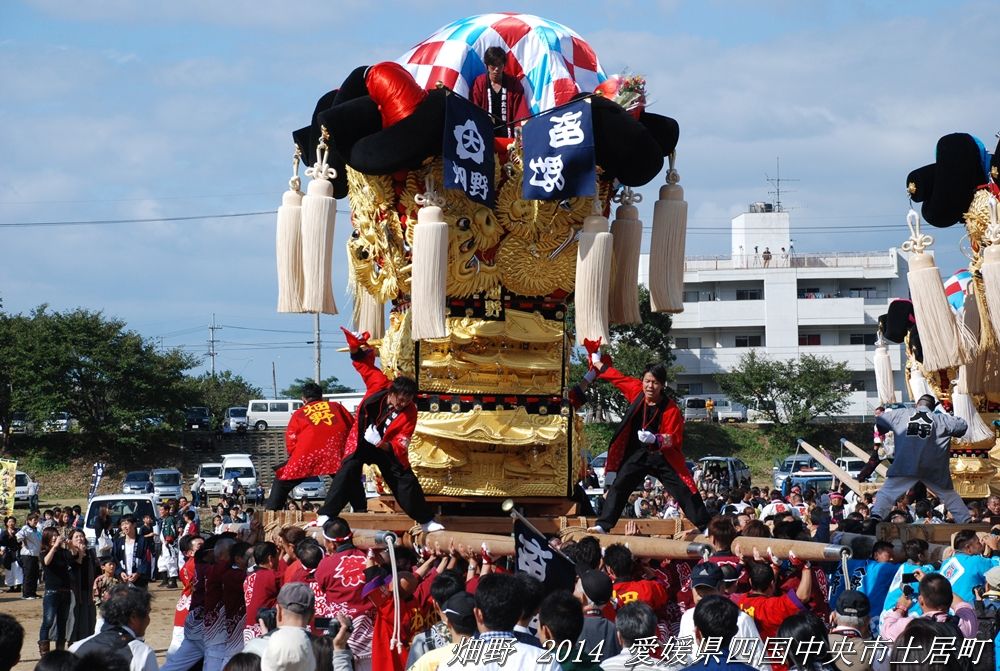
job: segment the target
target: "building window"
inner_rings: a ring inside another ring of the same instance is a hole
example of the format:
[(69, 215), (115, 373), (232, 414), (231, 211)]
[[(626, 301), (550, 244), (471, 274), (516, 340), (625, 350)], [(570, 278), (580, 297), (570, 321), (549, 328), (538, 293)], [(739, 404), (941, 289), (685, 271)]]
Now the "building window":
[(876, 343), (877, 335), (873, 333), (866, 334), (850, 334), (850, 345), (859, 345), (874, 346)]
[(677, 388), (677, 392), (678, 396), (682, 396), (699, 395), (703, 394), (703, 383), (693, 382), (691, 383), (678, 383)]
[(762, 337), (759, 335), (737, 335), (735, 338), (735, 347), (739, 348), (756, 347), (762, 346)]
[(677, 337), (674, 341), (674, 347), (677, 349), (697, 349), (701, 348), (701, 337)]
[(854, 392), (862, 392), (866, 390), (866, 385), (864, 380), (853, 380), (850, 385), (850, 390)]
[(799, 346), (819, 346), (821, 343), (821, 336), (818, 334), (799, 334)]
[(886, 292), (878, 292), (875, 287), (851, 287), (848, 292), (849, 296), (853, 298), (880, 298), (885, 297), (879, 295), (880, 293), (884, 294)]
[(736, 289), (736, 300), (762, 300), (762, 289)]
[(699, 302), (699, 291), (683, 291), (683, 302), (688, 303)]

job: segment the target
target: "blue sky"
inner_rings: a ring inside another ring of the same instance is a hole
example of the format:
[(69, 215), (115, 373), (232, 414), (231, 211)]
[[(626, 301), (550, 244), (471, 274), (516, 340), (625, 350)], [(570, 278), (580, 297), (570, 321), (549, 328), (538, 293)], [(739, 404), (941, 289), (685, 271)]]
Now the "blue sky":
[[(312, 372), (312, 316), (275, 314), (274, 216), (70, 227), (10, 226), (19, 223), (177, 217), (275, 210), (290, 173), (291, 130), (306, 124), (316, 100), (359, 65), (394, 59), (441, 26), (463, 16), (494, 11), (529, 11), (566, 24), (592, 43), (606, 71), (643, 73), (649, 79), (651, 110), (677, 118), (682, 128), (677, 160), (690, 209), (688, 255), (726, 254), (729, 248), (728, 221), (751, 201), (766, 200), (778, 155), (784, 176), (795, 178), (783, 200), (790, 209), (797, 252), (888, 249), (906, 238), (904, 178), (910, 169), (931, 162), (937, 137), (953, 131), (973, 132), (993, 148), (1000, 98), (993, 79), (995, 6), (989, 2), (633, 1), (546, 3), (300, 1), (206, 2), (195, 0), (160, 2), (38, 0), (0, 3), (0, 289), (6, 311), (22, 312), (44, 302), (59, 310), (81, 306), (118, 317), (146, 336), (204, 355), (213, 312), (220, 325), (217, 368), (233, 370), (270, 392), (272, 361), (281, 387)], [(326, 340), (323, 372), (357, 383), (345, 355), (333, 352), (347, 315), (321, 318)], [(963, 267), (959, 228), (932, 231), (943, 272)], [(660, 177), (647, 190), (639, 211), (648, 222)], [(337, 258), (341, 262), (349, 221), (341, 214), (337, 228)], [(869, 231), (830, 234), (831, 226), (868, 225)], [(349, 312), (349, 300), (340, 292), (337, 305)], [(338, 263), (338, 288), (346, 287)]]

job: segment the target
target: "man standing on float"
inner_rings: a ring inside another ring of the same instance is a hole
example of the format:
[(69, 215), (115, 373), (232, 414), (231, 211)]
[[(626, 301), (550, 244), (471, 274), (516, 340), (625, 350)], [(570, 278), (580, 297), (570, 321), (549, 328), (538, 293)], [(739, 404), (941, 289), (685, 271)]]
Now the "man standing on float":
[(426, 502), (422, 488), (409, 463), (408, 449), (412, 435), (416, 427), (417, 411), (413, 401), (417, 391), (416, 381), (402, 375), (390, 381), (374, 363), (376, 352), (367, 345), (367, 334), (360, 337), (342, 328), (346, 336), (354, 366), (361, 375), (366, 385), (366, 395), (358, 406), (356, 420), (348, 437), (345, 452), (346, 457), (332, 482), (325, 502), (318, 511), (317, 524), (321, 527), (328, 518), (337, 516), (360, 488), (362, 471), (365, 464), (375, 464), (404, 512), (422, 526), (425, 532), (441, 530), (443, 526), (433, 520), (433, 512)]
[(656, 477), (679, 504), (685, 516), (701, 530), (706, 527), (710, 517), (685, 462), (682, 450), (684, 424), (683, 417), (676, 403), (664, 393), (667, 371), (662, 364), (648, 365), (640, 379), (628, 377), (612, 367), (610, 356), (598, 354), (599, 342), (586, 341), (585, 345), (590, 355), (591, 370), (570, 396), (582, 393), (596, 377), (610, 382), (623, 394), (630, 404), (610, 443), (605, 469), (605, 486), (609, 488), (602, 514), (590, 531), (607, 534), (618, 521), (631, 493), (648, 474)]

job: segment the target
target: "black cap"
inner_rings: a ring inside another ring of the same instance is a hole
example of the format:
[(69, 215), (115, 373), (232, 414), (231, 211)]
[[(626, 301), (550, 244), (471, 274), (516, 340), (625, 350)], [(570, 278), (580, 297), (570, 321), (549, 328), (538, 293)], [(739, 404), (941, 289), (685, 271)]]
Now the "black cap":
[(477, 626), (473, 610), (475, 606), (475, 600), (473, 595), (463, 590), (453, 595), (445, 601), (442, 607), (442, 612), (453, 625), (466, 631), (475, 630)]
[(692, 587), (696, 587), (703, 586), (718, 589), (724, 578), (721, 568), (717, 564), (710, 562), (704, 562), (697, 565), (692, 569), (691, 578)]
[(586, 596), (596, 605), (603, 605), (611, 601), (613, 593), (612, 583), (610, 577), (602, 571), (591, 569), (582, 573), (580, 577), (581, 585)]
[(870, 613), (870, 603), (868, 597), (862, 592), (855, 590), (845, 590), (839, 597), (836, 604), (836, 611), (838, 614), (855, 617), (867, 617)]

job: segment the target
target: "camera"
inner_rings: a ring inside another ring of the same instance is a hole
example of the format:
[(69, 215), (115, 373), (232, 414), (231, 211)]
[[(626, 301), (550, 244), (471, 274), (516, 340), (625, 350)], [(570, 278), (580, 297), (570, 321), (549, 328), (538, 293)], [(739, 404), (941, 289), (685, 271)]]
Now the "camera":
[(903, 573), (900, 580), (904, 583), (918, 582), (918, 578), (916, 577), (915, 573)]
[[(315, 627), (320, 630), (326, 631), (329, 636), (336, 637), (340, 630), (341, 624), (339, 620), (335, 617), (317, 617), (315, 620)], [(353, 633), (353, 623), (349, 622), (348, 625), (348, 631)]]
[(902, 590), (903, 595), (911, 599), (913, 598), (914, 592), (913, 588), (909, 585), (903, 585)]

